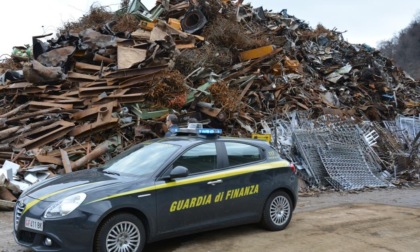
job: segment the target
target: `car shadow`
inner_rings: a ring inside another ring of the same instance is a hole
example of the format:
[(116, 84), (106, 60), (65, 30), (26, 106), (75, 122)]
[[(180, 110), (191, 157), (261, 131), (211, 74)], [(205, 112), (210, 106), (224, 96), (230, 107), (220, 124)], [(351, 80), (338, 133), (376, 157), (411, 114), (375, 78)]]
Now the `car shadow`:
[(218, 241), (242, 236), (246, 235), (259, 234), (257, 233), (267, 232), (258, 225), (254, 224), (249, 224), (251, 225), (246, 225), (204, 232), (194, 234), (155, 242), (146, 245), (143, 252), (153, 252), (157, 251), (162, 252), (172, 252), (189, 244), (203, 243), (210, 242)]

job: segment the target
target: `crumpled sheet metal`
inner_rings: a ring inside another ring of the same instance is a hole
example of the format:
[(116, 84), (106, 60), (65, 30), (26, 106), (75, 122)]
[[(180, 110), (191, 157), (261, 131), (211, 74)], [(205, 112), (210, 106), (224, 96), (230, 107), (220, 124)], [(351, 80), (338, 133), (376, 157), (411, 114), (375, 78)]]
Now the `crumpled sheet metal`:
[[(320, 26), (313, 29), (304, 22), (283, 10), (279, 13), (265, 12), (260, 8), (224, 1), (223, 5), (190, 6), (189, 2), (172, 0), (150, 11), (140, 4), (132, 5), (130, 10), (141, 19), (131, 33), (126, 29), (122, 32), (113, 30), (117, 25), (105, 22), (99, 30), (92, 27), (70, 32), (65, 36), (40, 44), (37, 60), (25, 65), (26, 80), (16, 74), (19, 69), (8, 69), (0, 89), (0, 131), (5, 137), (0, 140), (0, 147), (7, 146), (11, 157), (15, 148), (29, 148), (17, 160), (26, 168), (31, 166), (32, 154), (47, 162), (63, 164), (59, 156), (48, 157), (48, 153), (80, 145), (87, 146), (75, 152), (67, 152), (71, 162), (93, 151), (97, 145), (111, 137), (119, 138), (119, 146), (112, 156), (138, 142), (164, 136), (164, 121), (166, 113), (175, 112), (182, 118), (194, 117), (210, 127), (222, 128), (226, 135), (246, 137), (267, 131), (267, 124), (274, 125), (277, 120), (290, 119), (290, 114), (296, 111), (295, 124), (290, 126), (291, 132), (299, 125), (300, 129), (314, 129), (315, 124), (324, 124), (311, 120), (331, 115), (343, 120), (349, 118), (379, 122), (395, 120), (395, 115), (411, 116), (420, 114), (418, 81), (413, 80), (386, 58), (371, 48), (346, 42), (340, 32)], [(44, 142), (42, 136), (32, 131), (46, 126), (40, 122), (56, 123), (60, 121), (74, 124), (68, 132), (52, 141)], [(209, 33), (220, 22), (235, 22), (236, 14), (242, 24), (222, 34), (230, 42), (223, 45)], [(109, 103), (114, 104), (106, 116), (107, 126), (100, 124), (100, 114), (96, 109)], [(289, 149), (294, 144), (291, 136), (280, 141), (272, 136), (280, 149), (285, 141)], [(312, 179), (311, 183), (329, 183), (323, 179), (325, 172), (313, 171), (317, 179)], [(174, 28), (171, 20), (180, 20), (187, 13), (180, 30)], [(316, 155), (321, 143), (313, 143), (310, 155)], [(245, 43), (232, 45), (234, 41), (255, 41), (246, 47)], [(96, 159), (94, 165), (106, 162), (108, 156)], [(89, 116), (81, 118), (71, 116), (86, 112)], [(130, 60), (123, 58), (131, 52), (137, 52)], [(38, 140), (27, 146), (21, 144), (30, 140)], [(305, 169), (317, 170), (314, 165), (308, 164)], [(185, 52), (190, 52), (194, 56), (182, 57)], [(188, 16), (198, 18), (190, 24)], [(291, 157), (291, 150), (283, 152)], [(28, 102), (32, 104), (17, 109)], [(273, 134), (282, 132), (272, 129)], [(310, 163), (310, 157), (306, 157), (306, 162)], [(249, 57), (242, 58), (248, 51)]]
[(59, 82), (65, 80), (66, 76), (61, 67), (47, 67), (35, 60), (30, 61), (32, 62), (26, 63), (25, 62), (23, 69), (23, 73), (25, 80), (31, 83), (36, 84), (50, 84)]

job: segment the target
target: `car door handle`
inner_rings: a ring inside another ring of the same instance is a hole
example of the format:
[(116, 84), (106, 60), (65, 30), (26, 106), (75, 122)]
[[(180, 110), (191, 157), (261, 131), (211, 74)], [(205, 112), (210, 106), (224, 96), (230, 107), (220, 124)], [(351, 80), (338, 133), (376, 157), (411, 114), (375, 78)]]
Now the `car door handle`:
[(211, 181), (210, 181), (206, 184), (211, 185), (215, 186), (216, 184), (220, 184), (224, 181), (220, 179), (219, 180)]

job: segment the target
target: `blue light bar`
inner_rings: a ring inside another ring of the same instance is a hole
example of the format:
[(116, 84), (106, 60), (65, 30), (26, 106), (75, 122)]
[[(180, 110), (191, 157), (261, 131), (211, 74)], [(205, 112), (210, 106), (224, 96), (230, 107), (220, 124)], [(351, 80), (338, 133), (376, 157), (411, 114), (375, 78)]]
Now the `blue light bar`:
[(206, 135), (218, 135), (222, 134), (222, 129), (218, 129), (204, 128), (199, 128), (201, 129), (197, 129), (197, 133), (199, 134)]

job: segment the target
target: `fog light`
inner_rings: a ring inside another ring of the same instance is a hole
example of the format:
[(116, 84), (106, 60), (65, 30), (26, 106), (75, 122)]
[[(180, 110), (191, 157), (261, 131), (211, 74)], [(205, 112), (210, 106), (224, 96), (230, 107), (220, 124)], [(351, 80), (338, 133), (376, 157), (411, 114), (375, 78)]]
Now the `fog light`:
[(49, 238), (45, 238), (44, 243), (46, 246), (51, 246), (52, 244), (52, 240)]

